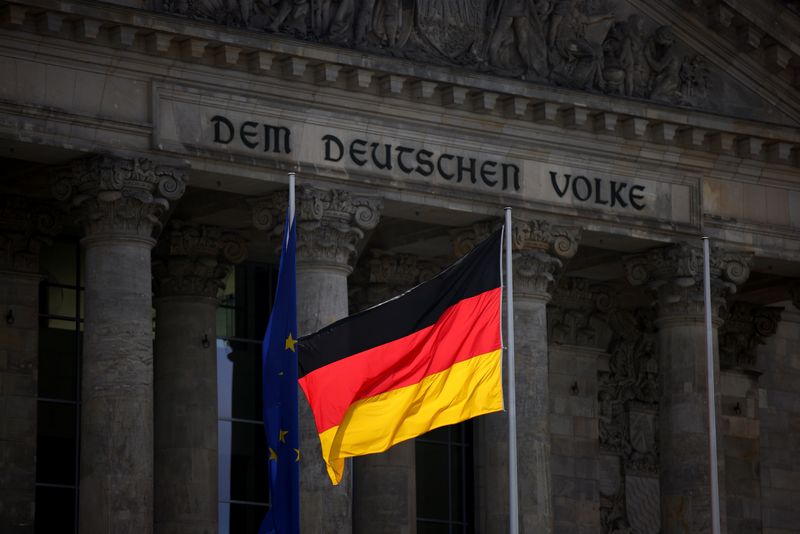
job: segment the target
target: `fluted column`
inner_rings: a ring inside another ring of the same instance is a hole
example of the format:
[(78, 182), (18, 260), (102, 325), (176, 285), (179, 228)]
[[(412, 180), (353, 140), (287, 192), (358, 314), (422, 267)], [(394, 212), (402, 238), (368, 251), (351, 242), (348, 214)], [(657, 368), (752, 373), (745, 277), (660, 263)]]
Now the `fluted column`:
[[(398, 533), (405, 534), (416, 532), (416, 465), (415, 440), (409, 440), (396, 445), (386, 452), (354, 458), (353, 466), (354, 478), (354, 533), (359, 534), (383, 534)], [(437, 274), (444, 266), (434, 261), (422, 259), (410, 254), (394, 254), (372, 249), (362, 276), (362, 283), (355, 288), (353, 311), (359, 311), (394, 297)]]
[(155, 457), (155, 534), (218, 534), (218, 467), (216, 327), (217, 294), (232, 266), (245, 258), (246, 251), (243, 240), (235, 234), (215, 227), (172, 221), (154, 252), (153, 272), (155, 285), (156, 327), (154, 373)]
[(185, 188), (185, 175), (181, 170), (156, 164), (144, 158), (126, 159), (105, 156), (97, 156), (74, 162), (54, 187), (55, 197), (62, 200), (84, 230), (86, 286), (82, 381), (80, 479), (80, 534), (150, 534), (153, 529), (153, 407), (151, 251), (160, 228), (160, 220), (172, 202), (180, 198)]
[[(360, 243), (366, 232), (377, 225), (382, 204), (378, 199), (355, 195), (345, 191), (298, 187), (296, 196), (297, 232), (297, 290), (299, 335), (308, 334), (348, 314), (347, 276), (352, 272)], [(301, 532), (346, 534), (352, 532), (352, 464), (348, 462), (343, 480), (338, 486), (331, 486), (322, 458), (319, 439), (310, 408), (304, 395), (299, 391), (299, 422), (301, 457), (300, 472), (301, 500)], [(256, 228), (271, 229), (279, 236), (286, 207), (286, 193), (253, 202), (253, 221)]]
[[(515, 219), (513, 226), (514, 310), (515, 327), (517, 432), (520, 528), (523, 533), (549, 533), (553, 531), (553, 515), (550, 448), (547, 319), (546, 308), (555, 282), (562, 269), (562, 261), (576, 254), (579, 235), (578, 230), (554, 226), (543, 220)], [(477, 429), (477, 470), (480, 518), (477, 531), (489, 533), (508, 533), (508, 430), (507, 413), (501, 412), (480, 417)], [(486, 225), (479, 225), (456, 237), (456, 254), (463, 254), (490, 232)]]
[(37, 401), (39, 282), (39, 252), (41, 247), (55, 231), (55, 218), (51, 210), (20, 197), (2, 196), (0, 200), (0, 423), (0, 532), (11, 534), (33, 534), (34, 528), (35, 476)]
[[(701, 534), (711, 531), (711, 519), (707, 408), (706, 338), (704, 318), (703, 273), (703, 256), (701, 247), (684, 244), (678, 244), (628, 258), (626, 264), (629, 283), (646, 286), (655, 293), (657, 305), (658, 349), (661, 384), (659, 445), (660, 449), (662, 530), (665, 534), (689, 532)], [(745, 281), (749, 275), (749, 257), (714, 250), (711, 257), (713, 341), (717, 383), (719, 366), (717, 343), (717, 330), (721, 323), (720, 312), (725, 306), (725, 298), (736, 291), (736, 285)], [(726, 532), (724, 456), (718, 453), (722, 528)]]

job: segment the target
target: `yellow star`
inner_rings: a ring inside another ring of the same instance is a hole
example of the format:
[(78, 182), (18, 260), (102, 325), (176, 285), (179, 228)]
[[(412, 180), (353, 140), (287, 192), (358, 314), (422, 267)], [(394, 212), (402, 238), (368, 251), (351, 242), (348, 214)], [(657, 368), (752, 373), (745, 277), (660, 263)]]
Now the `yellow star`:
[(277, 453), (270, 447), (269, 450), (269, 461), (277, 461), (278, 459)]
[(297, 342), (297, 340), (293, 339), (292, 336), (291, 332), (290, 332), (285, 342), (285, 349), (288, 350), (295, 352), (295, 346)]
[(300, 458), (300, 450), (296, 448), (294, 449), (293, 449), (296, 453), (296, 462), (299, 462)]
[(282, 443), (286, 443), (285, 438), (285, 437), (288, 433), (288, 430), (279, 430), (279, 441)]

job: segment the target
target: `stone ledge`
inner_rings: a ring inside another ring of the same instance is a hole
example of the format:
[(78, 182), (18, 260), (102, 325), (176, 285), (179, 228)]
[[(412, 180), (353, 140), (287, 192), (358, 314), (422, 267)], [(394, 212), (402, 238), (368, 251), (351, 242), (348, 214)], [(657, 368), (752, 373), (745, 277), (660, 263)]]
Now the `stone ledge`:
[(137, 11), (117, 6), (104, 7), (104, 20), (95, 19), (98, 11), (95, 7), (72, 1), (27, 0), (0, 5), (0, 26), (176, 60), (318, 85), (335, 86), (385, 97), (417, 101), (510, 120), (544, 122), (566, 129), (636, 140), (662, 147), (671, 146), (781, 165), (800, 166), (800, 134), (796, 129), (744, 120), (722, 121), (717, 115), (635, 100), (538, 85), (435, 66), (424, 66), (405, 60), (377, 56), (243, 30), (237, 30), (163, 14)]

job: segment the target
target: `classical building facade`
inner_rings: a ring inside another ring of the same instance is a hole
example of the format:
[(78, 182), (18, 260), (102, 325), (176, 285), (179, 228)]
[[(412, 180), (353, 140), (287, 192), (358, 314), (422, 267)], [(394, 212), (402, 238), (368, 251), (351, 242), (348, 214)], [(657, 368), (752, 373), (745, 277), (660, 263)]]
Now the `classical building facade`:
[[(720, 499), (723, 533), (800, 533), (800, 6), (789, 0), (17, 0), (0, 4), (0, 478), (0, 529), (3, 533), (198, 534), (254, 532), (269, 503), (260, 400), (260, 346), (275, 284), (276, 246), (286, 203), (288, 170), (297, 172), (299, 328), (303, 334), (417, 285), (456, 259), (499, 224), (505, 206), (513, 208), (514, 279), (520, 518), (523, 533), (710, 533), (711, 516), (701, 236), (710, 238)], [(301, 400), (302, 533), (502, 533), (508, 531), (507, 418), (501, 413), (433, 432), (381, 454), (351, 461), (342, 485), (331, 487), (323, 468), (309, 409)]]

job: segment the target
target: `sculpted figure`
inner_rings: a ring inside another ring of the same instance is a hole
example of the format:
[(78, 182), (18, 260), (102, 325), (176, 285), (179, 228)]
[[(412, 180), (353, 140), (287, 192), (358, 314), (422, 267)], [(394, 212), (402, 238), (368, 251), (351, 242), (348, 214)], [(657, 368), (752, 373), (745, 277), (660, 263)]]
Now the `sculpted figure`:
[(625, 74), (625, 94), (629, 96), (641, 96), (646, 78), (647, 66), (644, 54), (645, 46), (644, 23), (643, 18), (637, 14), (631, 14), (628, 19), (621, 52), (620, 62)]
[(680, 86), (680, 69), (681, 63), (674, 50), (675, 39), (670, 26), (661, 26), (656, 30), (645, 51), (646, 60), (651, 70), (650, 98), (665, 101), (676, 101), (681, 99)]
[(606, 87), (602, 74), (604, 57), (601, 44), (606, 35), (595, 41), (590, 40), (587, 36), (588, 27), (614, 19), (612, 14), (588, 15), (583, 11), (579, 0), (560, 0), (553, 10), (548, 31), (549, 58), (553, 69), (550, 77), (558, 83), (584, 89), (591, 89), (595, 87), (602, 90)]
[(502, 60), (501, 55), (503, 49), (513, 43), (520, 58), (524, 70), (523, 75), (528, 79), (545, 79), (547, 72), (547, 53), (544, 22), (552, 9), (552, 3), (548, 0), (499, 0), (496, 9), (496, 19), (491, 30), (491, 38), (489, 42), (489, 60), (492, 65), (505, 68), (508, 62)]
[(402, 47), (408, 39), (413, 27), (413, 18), (414, 6), (411, 0), (363, 0), (360, 6), (356, 21), (355, 34), (355, 44), (360, 45), (369, 44), (370, 34), (376, 39), (379, 46), (391, 49)]
[(309, 11), (309, 5), (308, 0), (279, 0), (272, 7), (273, 15), (271, 21), (266, 29), (272, 32), (277, 32), (280, 28), (284, 28), (288, 33), (293, 33), (305, 37), (307, 33), (307, 18)]

